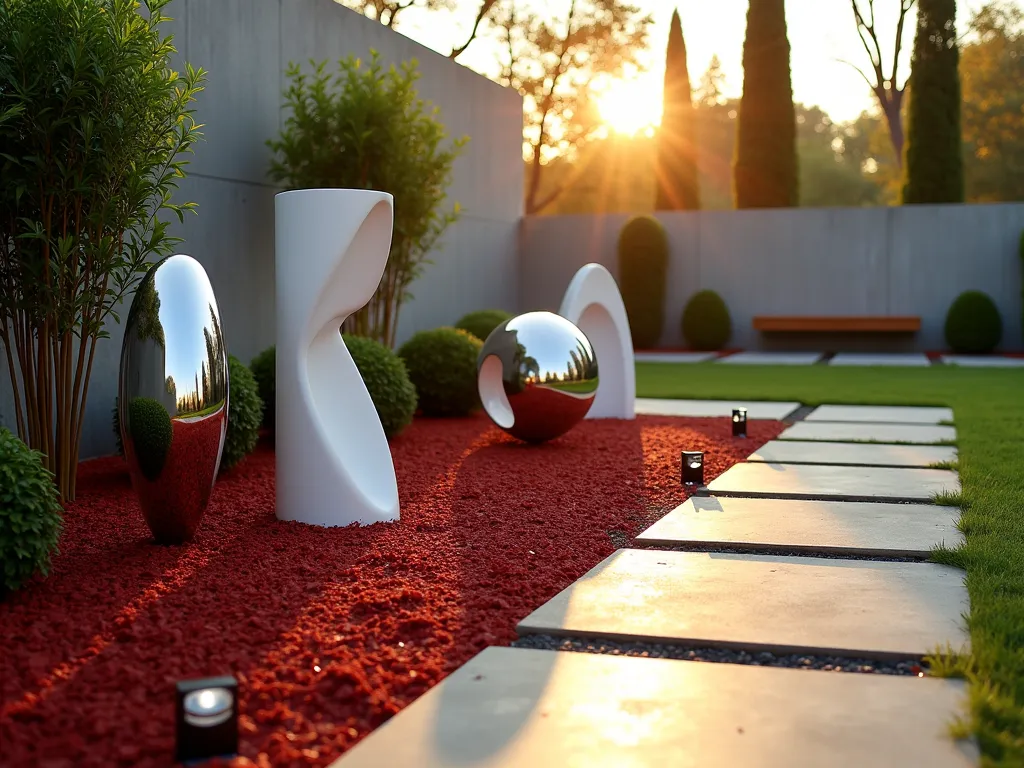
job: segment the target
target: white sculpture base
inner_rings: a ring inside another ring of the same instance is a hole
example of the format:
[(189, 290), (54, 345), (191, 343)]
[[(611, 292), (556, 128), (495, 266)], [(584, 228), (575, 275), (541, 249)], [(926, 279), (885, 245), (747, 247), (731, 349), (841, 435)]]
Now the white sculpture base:
[(322, 526), (340, 526), (398, 520), (399, 510), (397, 482), (389, 446), (372, 400), (339, 332), (345, 319), (367, 303), (379, 285), (389, 254), (393, 223), (393, 200), (390, 194), (363, 190), (311, 189), (276, 194), (276, 296), (277, 318), (276, 374), (276, 508), (278, 518)]
[(601, 265), (591, 262), (578, 270), (569, 285), (563, 299), (559, 314), (578, 326), (590, 340), (597, 357), (599, 381), (598, 391), (586, 419), (604, 418), (635, 419), (635, 365), (629, 322), (617, 283), (609, 271)]

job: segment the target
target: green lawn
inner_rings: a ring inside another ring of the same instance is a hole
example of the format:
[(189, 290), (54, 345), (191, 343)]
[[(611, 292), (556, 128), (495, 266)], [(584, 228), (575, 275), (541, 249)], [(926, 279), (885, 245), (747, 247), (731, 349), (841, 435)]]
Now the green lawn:
[(971, 708), (961, 725), (977, 733), (987, 766), (1024, 767), (1024, 369), (967, 369), (951, 367), (907, 368), (834, 368), (827, 366), (741, 366), (638, 363), (637, 368), (637, 396), (643, 397), (769, 400), (798, 400), (809, 406), (825, 403), (846, 404), (946, 405), (954, 409), (964, 507), (960, 524), (967, 541), (961, 549), (936, 551), (934, 559), (966, 568), (971, 607), (968, 623), (973, 647), (970, 659), (936, 659), (933, 669), (940, 671), (952, 665), (956, 673), (965, 674), (971, 682)]

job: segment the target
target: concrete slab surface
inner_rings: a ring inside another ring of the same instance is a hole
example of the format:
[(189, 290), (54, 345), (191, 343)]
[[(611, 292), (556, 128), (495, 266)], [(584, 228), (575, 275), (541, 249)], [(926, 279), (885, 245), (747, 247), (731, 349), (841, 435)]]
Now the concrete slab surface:
[(1024, 358), (1014, 358), (998, 356), (993, 356), (981, 355), (977, 356), (965, 355), (948, 355), (941, 358), (943, 363), (947, 365), (955, 365), (965, 367), (1002, 368), (1017, 368), (1024, 367)]
[(780, 440), (822, 441), (831, 442), (872, 442), (894, 444), (935, 444), (956, 439), (955, 428), (943, 425), (840, 423), (804, 420), (789, 427), (778, 436)]
[(883, 423), (926, 424), (938, 425), (942, 422), (952, 422), (954, 418), (953, 409), (946, 407), (878, 406), (846, 405), (821, 405), (807, 416), (806, 421)]
[(895, 445), (860, 443), (840, 443), (813, 441), (776, 440), (768, 442), (746, 459), (750, 462), (759, 462), (793, 464), (817, 464), (859, 466), (905, 467), (929, 467), (937, 463), (953, 461), (957, 459), (957, 449), (951, 446), (915, 445)]
[(957, 508), (933, 505), (712, 497), (692, 497), (637, 536), (637, 542), (663, 546), (698, 545), (747, 550), (780, 550), (802, 554), (813, 554), (927, 558), (934, 546), (941, 544), (954, 547), (962, 543), (963, 537), (954, 524), (960, 513)]
[(961, 616), (969, 604), (960, 569), (932, 563), (702, 553), (654, 550), (619, 550), (520, 622), (518, 632), (561, 636), (596, 637), (780, 653), (808, 653), (859, 658), (904, 659), (922, 656), (948, 643), (957, 651), (969, 643)]
[(980, 759), (973, 741), (954, 742), (948, 734), (948, 723), (962, 708), (966, 693), (961, 681), (818, 672), (790, 669), (495, 647), (487, 648), (332, 764), (335, 768), (626, 768), (865, 768), (908, 768), (968, 768)]
[(635, 362), (681, 363), (697, 363), (706, 361), (717, 357), (717, 353), (711, 352), (636, 352), (634, 355)]
[(889, 366), (912, 367), (925, 367), (931, 364), (927, 356), (922, 353), (838, 353), (829, 361), (829, 365), (840, 366)]
[(658, 399), (636, 398), (636, 414), (696, 417), (731, 417), (733, 409), (737, 407), (747, 407), (748, 419), (783, 420), (801, 405), (797, 402), (765, 402), (709, 400)]
[(780, 352), (739, 352), (719, 359), (718, 363), (729, 364), (776, 365), (812, 365), (822, 358), (822, 353)]
[(913, 468), (859, 467), (754, 463), (741, 463), (735, 465), (707, 485), (709, 495), (803, 499), (828, 499), (847, 501), (929, 502), (937, 492), (957, 492), (960, 488), (958, 473), (946, 470)]

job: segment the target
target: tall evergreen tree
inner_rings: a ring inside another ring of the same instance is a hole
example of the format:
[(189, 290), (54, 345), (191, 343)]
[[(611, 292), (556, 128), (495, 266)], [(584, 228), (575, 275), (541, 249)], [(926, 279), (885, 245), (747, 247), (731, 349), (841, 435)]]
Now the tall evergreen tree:
[(912, 85), (909, 106), (907, 139), (904, 163), (905, 172), (902, 199), (903, 204), (934, 203), (955, 203), (964, 201), (964, 182), (961, 131), (961, 95), (959, 73), (959, 51), (955, 30), (956, 0), (920, 0), (914, 49), (911, 64)]
[(737, 208), (793, 207), (799, 204), (795, 117), (790, 70), (790, 47), (787, 35), (784, 0), (749, 0), (743, 56), (744, 82), (738, 117), (737, 138), (733, 172), (734, 180), (734, 201)]
[(657, 141), (657, 190), (655, 209), (660, 210), (697, 210), (701, 207), (691, 86), (688, 73), (686, 49), (678, 10), (672, 16), (667, 48), (663, 95), (663, 115)]

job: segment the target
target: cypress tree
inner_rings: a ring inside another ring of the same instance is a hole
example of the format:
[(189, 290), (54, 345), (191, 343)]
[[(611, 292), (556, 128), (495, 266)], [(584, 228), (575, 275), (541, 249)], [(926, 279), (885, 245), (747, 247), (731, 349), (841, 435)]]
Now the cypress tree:
[(743, 91), (739, 108), (734, 166), (734, 199), (736, 208), (792, 207), (798, 205), (798, 174), (795, 119), (790, 68), (790, 47), (787, 35), (784, 0), (749, 0), (746, 34), (743, 51)]
[(679, 13), (676, 9), (672, 16), (667, 48), (663, 95), (663, 115), (657, 141), (657, 192), (655, 208), (659, 210), (699, 210), (700, 198), (692, 94), (687, 65), (686, 50)]
[(911, 66), (911, 84), (909, 100), (907, 140), (905, 150), (902, 202), (906, 204), (931, 203), (956, 203), (964, 201), (964, 184), (961, 130), (961, 98), (959, 74), (959, 53), (954, 25), (956, 9), (956, 0), (921, 0), (918, 4), (918, 20)]

